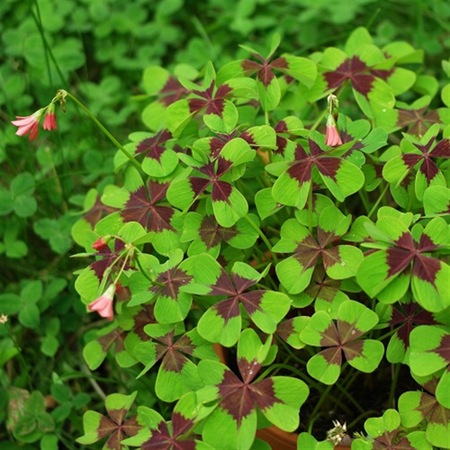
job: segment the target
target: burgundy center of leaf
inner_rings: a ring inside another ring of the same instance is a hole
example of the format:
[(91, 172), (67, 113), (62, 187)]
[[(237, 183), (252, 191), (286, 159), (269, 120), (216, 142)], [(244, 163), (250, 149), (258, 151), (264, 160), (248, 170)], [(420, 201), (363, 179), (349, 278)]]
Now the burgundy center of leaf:
[(179, 82), (174, 76), (170, 76), (168, 80), (160, 92), (160, 100), (164, 105), (168, 106), (178, 100), (186, 94), (187, 94), (187, 90)]
[(329, 177), (336, 182), (336, 177), (338, 172), (341, 165), (341, 158), (325, 156), (321, 158), (317, 158), (316, 165), (320, 173), (325, 176)]
[(136, 151), (138, 154), (143, 153), (146, 157), (154, 159), (160, 161), (162, 153), (166, 150), (165, 144), (172, 136), (168, 130), (162, 130), (153, 136), (153, 137), (145, 139), (138, 144)]
[(371, 72), (366, 64), (357, 56), (353, 56), (352, 58), (348, 58), (333, 71), (326, 72), (323, 74), (328, 85), (328, 89), (335, 89), (341, 86), (345, 81), (349, 80), (351, 83), (353, 88), (366, 97), (371, 90), (376, 76)]
[(342, 348), (340, 347), (330, 347), (323, 350), (319, 353), (326, 361), (328, 365), (336, 365), (341, 366), (342, 364)]
[(434, 110), (430, 110), (426, 115), (425, 113), (427, 106), (416, 110), (399, 109), (398, 114), (397, 125), (401, 127), (405, 127), (410, 126), (408, 133), (419, 136), (423, 136), (426, 132), (431, 124), (438, 123), (440, 122), (440, 118), (438, 112)]
[(174, 230), (170, 222), (174, 212), (173, 208), (156, 204), (164, 198), (169, 184), (163, 184), (150, 181), (147, 187), (143, 186), (139, 188), (136, 192), (130, 194), (130, 197), (121, 213), (121, 215), (125, 222), (134, 221), (138, 222), (149, 231), (160, 232), (164, 230)]
[(344, 353), (347, 361), (350, 361), (356, 357), (361, 356), (363, 352), (364, 345), (364, 341), (362, 340), (356, 340), (346, 344), (343, 348)]
[(418, 325), (432, 325), (437, 323), (431, 313), (422, 309), (417, 304), (411, 303), (401, 305), (398, 307), (394, 307), (391, 320), (389, 322), (392, 327), (399, 325), (399, 328), (396, 333), (399, 339), (403, 342), (405, 349), (409, 347), (409, 339), (411, 331)]
[(342, 320), (338, 320), (337, 324), (337, 328), (339, 332), (341, 344), (344, 345), (357, 339), (364, 333), (356, 327), (354, 323), (350, 323)]
[(441, 340), (439, 347), (435, 350), (434, 351), (440, 356), (450, 365), (450, 334), (446, 334)]
[(185, 354), (192, 354), (194, 348), (190, 340), (187, 336), (183, 336), (175, 343), (173, 343), (172, 337), (174, 335), (170, 334), (165, 336), (169, 338), (165, 343), (166, 347), (164, 356), (162, 362), (162, 366), (164, 370), (173, 372), (180, 373), (188, 360)]
[(133, 328), (133, 332), (139, 337), (141, 341), (147, 341), (151, 339), (149, 335), (144, 331), (144, 327), (149, 324), (153, 324), (157, 322), (154, 315), (154, 305), (144, 305), (143, 309), (135, 316), (133, 318), (134, 323)]
[(217, 90), (215, 95), (213, 95), (214, 85), (214, 80), (208, 89), (204, 91), (200, 91), (196, 90), (192, 92), (200, 98), (193, 98), (188, 100), (190, 112), (193, 113), (197, 113), (204, 109), (206, 114), (214, 114), (222, 117), (223, 112), (225, 103), (225, 97), (230, 93), (232, 89), (227, 85), (221, 85)]
[(202, 220), (201, 226), (199, 232), (201, 238), (205, 243), (207, 248), (209, 249), (218, 245), (222, 242), (226, 242), (239, 234), (235, 226), (228, 228), (223, 227), (219, 225), (213, 216), (205, 216)]
[(339, 334), (335, 324), (332, 320), (330, 323), (328, 327), (321, 333), (320, 346), (323, 347), (332, 347), (341, 346), (341, 342)]
[[(408, 232), (404, 232), (400, 238), (395, 241), (396, 247), (389, 248), (387, 251), (387, 263), (389, 268), (387, 277), (393, 276), (402, 272), (413, 263), (413, 274), (420, 279), (430, 283), (434, 286), (437, 274), (441, 266), (439, 260), (430, 257), (423, 254), (424, 252), (438, 248), (429, 237), (422, 237), (418, 245), (413, 239), (412, 235)], [(422, 236), (426, 236), (424, 233)]]
[(115, 343), (116, 345), (116, 349), (123, 348), (123, 342), (126, 336), (126, 333), (119, 330), (120, 329), (116, 329), (97, 339), (101, 347), (102, 351), (106, 353)]
[(173, 268), (158, 275), (157, 282), (162, 286), (152, 286), (151, 291), (170, 298), (174, 300), (178, 299), (179, 293), (179, 288), (189, 283), (193, 278), (181, 269), (177, 268)]
[(104, 205), (101, 201), (98, 195), (95, 203), (87, 213), (83, 216), (86, 221), (94, 227), (99, 220), (117, 210), (115, 208)]

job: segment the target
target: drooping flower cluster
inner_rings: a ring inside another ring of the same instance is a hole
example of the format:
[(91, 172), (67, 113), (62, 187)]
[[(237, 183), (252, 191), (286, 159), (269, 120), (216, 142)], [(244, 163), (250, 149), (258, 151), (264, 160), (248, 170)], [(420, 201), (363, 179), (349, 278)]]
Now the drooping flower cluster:
[(59, 101), (62, 107), (63, 107), (67, 93), (61, 89), (52, 100), (48, 106), (41, 108), (29, 116), (16, 116), (16, 120), (11, 122), (13, 125), (18, 127), (15, 135), (24, 136), (28, 135), (29, 140), (31, 141), (36, 139), (39, 133), (39, 126), (43, 116), (44, 116), (43, 129), (49, 131), (56, 130), (57, 126), (55, 110), (55, 103)]

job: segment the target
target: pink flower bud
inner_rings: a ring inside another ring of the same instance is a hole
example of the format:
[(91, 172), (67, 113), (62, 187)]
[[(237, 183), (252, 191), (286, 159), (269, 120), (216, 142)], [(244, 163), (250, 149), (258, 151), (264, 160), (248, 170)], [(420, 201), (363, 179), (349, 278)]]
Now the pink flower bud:
[(105, 248), (107, 244), (107, 240), (103, 237), (99, 237), (92, 245), (92, 248), (95, 250), (100, 251)]
[(337, 146), (342, 145), (342, 141), (334, 119), (332, 115), (330, 114), (327, 119), (326, 130), (326, 145), (331, 146)]
[(47, 131), (56, 130), (57, 128), (56, 117), (55, 112), (55, 108), (53, 103), (52, 103), (48, 106), (47, 111), (44, 120), (43, 126), (44, 130), (49, 130)]
[(113, 320), (114, 314), (113, 301), (116, 289), (116, 284), (111, 284), (103, 294), (98, 298), (89, 304), (88, 307), (89, 311), (96, 311), (100, 316), (109, 320)]

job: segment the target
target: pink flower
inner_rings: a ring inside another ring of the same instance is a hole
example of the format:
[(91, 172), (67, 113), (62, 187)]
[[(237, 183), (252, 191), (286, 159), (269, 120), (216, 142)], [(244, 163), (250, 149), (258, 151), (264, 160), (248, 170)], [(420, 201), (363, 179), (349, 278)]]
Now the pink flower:
[(47, 131), (55, 130), (57, 129), (56, 116), (54, 110), (54, 104), (51, 104), (48, 108), (48, 109), (45, 116), (43, 126), (44, 130), (49, 130)]
[(100, 251), (104, 248), (105, 248), (107, 244), (107, 240), (103, 237), (99, 237), (92, 245), (92, 248), (95, 250)]
[(18, 130), (16, 131), (16, 135), (21, 136), (29, 135), (29, 140), (33, 140), (37, 138), (39, 130), (39, 124), (44, 110), (43, 108), (28, 116), (16, 116), (16, 120), (11, 122), (13, 125), (18, 127)]
[(328, 117), (326, 127), (326, 145), (331, 146), (337, 146), (342, 145), (342, 141), (334, 119), (331, 113)]
[(89, 304), (88, 307), (89, 311), (96, 311), (100, 316), (109, 320), (113, 320), (114, 316), (113, 300), (116, 289), (116, 284), (111, 284), (103, 294), (98, 298)]

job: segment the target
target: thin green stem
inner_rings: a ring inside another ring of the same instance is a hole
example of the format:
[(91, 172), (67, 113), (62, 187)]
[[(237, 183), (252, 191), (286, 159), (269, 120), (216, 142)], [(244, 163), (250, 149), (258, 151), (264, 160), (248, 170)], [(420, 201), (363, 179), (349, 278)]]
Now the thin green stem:
[(31, 383), (29, 373), (30, 375), (31, 370), (30, 366), (23, 356), (22, 349), (17, 341), (15, 336), (11, 329), (11, 328), (8, 322), (7, 321), (4, 325), (17, 351), (17, 356), (19, 360), (22, 367), (22, 369), (25, 375), (26, 381), (31, 392), (33, 388)]
[(308, 228), (311, 234), (312, 234), (313, 226), (313, 189), (312, 182), (311, 182), (308, 194)]
[(382, 199), (383, 199), (387, 192), (389, 188), (389, 184), (387, 183), (384, 188), (377, 200), (368, 214), (368, 218), (370, 218), (374, 213), (377, 209)]
[(69, 92), (65, 91), (66, 95), (74, 101), (89, 117), (100, 129), (117, 148), (117, 149), (121, 151), (138, 170), (141, 173), (141, 165), (134, 158), (124, 147), (109, 131), (90, 110), (76, 97)]
[(361, 200), (364, 206), (364, 208), (367, 214), (370, 210), (370, 206), (369, 201), (367, 194), (368, 193), (364, 190), (359, 190), (358, 193)]
[(389, 407), (395, 408), (395, 399), (394, 399), (400, 371), (401, 366), (400, 364), (396, 364), (391, 366), (392, 372), (393, 370), (392, 377), (392, 381), (391, 383), (389, 396), (388, 403)]
[[(310, 420), (316, 420), (316, 416), (319, 416), (319, 411), (325, 401), (329, 398), (329, 394), (331, 390), (333, 387), (333, 385), (328, 385), (326, 389), (323, 391), (321, 396), (319, 400), (316, 404), (314, 408), (314, 409), (310, 415), (313, 418)], [(310, 428), (312, 428), (312, 426), (310, 423)]]
[(36, 5), (37, 15), (31, 10), (32, 17), (37, 27), (41, 37), (43, 43), (47, 68), (48, 73), (50, 82), (52, 83), (51, 73), (50, 69), (50, 65), (48, 59), (49, 56), (63, 84), (66, 85), (68, 84), (61, 70), (55, 57), (52, 52), (51, 48), (45, 36), (44, 29), (42, 23), (38, 2), (37, 0), (34, 1), (35, 5)]
[(269, 240), (262, 231), (248, 215), (247, 215), (245, 216), (244, 216), (247, 221), (258, 234), (265, 244), (271, 253), (274, 263), (278, 263), (278, 260), (276, 256), (272, 251), (272, 246)]

